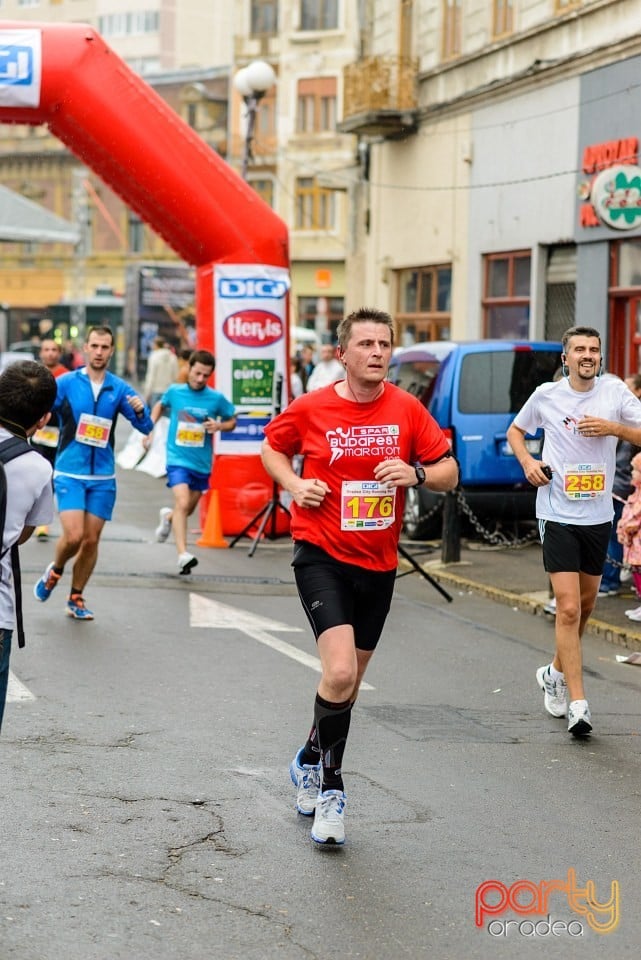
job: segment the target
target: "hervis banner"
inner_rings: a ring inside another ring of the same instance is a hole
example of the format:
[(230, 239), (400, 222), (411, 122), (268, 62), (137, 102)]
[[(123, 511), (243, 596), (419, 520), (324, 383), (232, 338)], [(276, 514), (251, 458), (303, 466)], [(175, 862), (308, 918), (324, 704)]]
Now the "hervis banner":
[[(289, 272), (283, 268), (270, 265), (217, 263), (214, 268), (214, 338), (216, 361), (215, 383), (217, 389), (230, 399), (236, 408), (237, 426), (232, 433), (215, 433), (215, 454), (258, 455), (264, 435), (264, 428), (276, 411), (287, 404), (288, 362), (288, 294), (290, 286)], [(283, 382), (283, 397), (275, 397), (275, 385)]]

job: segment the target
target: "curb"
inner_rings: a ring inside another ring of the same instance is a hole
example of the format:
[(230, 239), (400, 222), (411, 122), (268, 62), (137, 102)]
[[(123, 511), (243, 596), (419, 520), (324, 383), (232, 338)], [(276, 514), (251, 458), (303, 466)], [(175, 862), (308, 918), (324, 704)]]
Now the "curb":
[[(549, 614), (544, 613), (544, 603), (527, 595), (514, 593), (503, 589), (477, 582), (461, 576), (440, 565), (425, 563), (423, 567), (435, 580), (458, 587), (474, 594), (484, 596), (497, 602), (515, 607), (526, 612), (549, 618)], [(641, 651), (641, 633), (611, 624), (591, 617), (586, 624), (586, 632), (614, 645), (634, 651)], [(405, 568), (406, 562), (401, 560), (400, 564)]]

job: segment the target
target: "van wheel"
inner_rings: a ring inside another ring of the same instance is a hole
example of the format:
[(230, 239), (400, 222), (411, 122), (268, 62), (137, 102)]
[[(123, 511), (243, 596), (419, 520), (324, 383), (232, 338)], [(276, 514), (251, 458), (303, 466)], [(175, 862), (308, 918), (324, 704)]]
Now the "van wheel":
[(422, 488), (411, 487), (406, 490), (403, 524), (405, 533), (410, 540), (419, 540), (440, 538), (442, 530), (442, 511), (437, 511), (426, 519), (426, 515), (433, 509), (436, 504), (442, 502), (442, 497), (429, 492)]

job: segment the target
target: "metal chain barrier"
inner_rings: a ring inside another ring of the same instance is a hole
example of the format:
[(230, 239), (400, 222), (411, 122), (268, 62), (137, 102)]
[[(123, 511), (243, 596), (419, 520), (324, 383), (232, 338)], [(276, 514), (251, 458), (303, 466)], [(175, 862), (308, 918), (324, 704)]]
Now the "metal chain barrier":
[(473, 512), (466, 501), (461, 490), (457, 490), (457, 500), (462, 513), (467, 517), (475, 531), (486, 541), (490, 544), (510, 548), (519, 548), (534, 542), (539, 539), (537, 531), (530, 532), (525, 536), (521, 538), (517, 537), (508, 537), (503, 533), (499, 531), (492, 532), (487, 529)]

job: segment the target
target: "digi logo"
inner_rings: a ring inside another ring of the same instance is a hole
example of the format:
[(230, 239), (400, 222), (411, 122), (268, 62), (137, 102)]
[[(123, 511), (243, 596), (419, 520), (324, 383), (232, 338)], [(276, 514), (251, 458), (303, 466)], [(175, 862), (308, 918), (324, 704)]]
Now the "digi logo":
[(246, 299), (281, 299), (287, 294), (288, 286), (285, 281), (279, 280), (248, 278), (220, 278), (218, 285), (218, 293), (221, 298)]
[(0, 46), (0, 84), (9, 85), (29, 85), (34, 82), (33, 61), (33, 51), (29, 46), (6, 44)]

